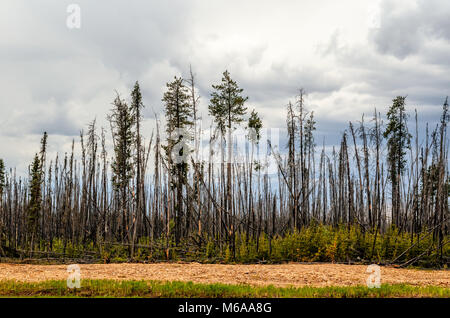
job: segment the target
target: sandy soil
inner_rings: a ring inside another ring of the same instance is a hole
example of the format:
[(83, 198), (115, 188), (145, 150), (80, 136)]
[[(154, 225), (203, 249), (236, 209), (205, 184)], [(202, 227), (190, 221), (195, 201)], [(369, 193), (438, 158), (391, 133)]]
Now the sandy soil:
[[(259, 286), (272, 284), (279, 287), (294, 286), (341, 286), (364, 285), (369, 274), (366, 273), (367, 266), (359, 265), (319, 264), (293, 264), (271, 265), (229, 265), (192, 263), (186, 264), (160, 263), (158, 264), (98, 264), (80, 265), (82, 279), (154, 280), (169, 281), (188, 281), (206, 283), (217, 282), (231, 284), (247, 284)], [(450, 288), (450, 270), (424, 270), (402, 269), (387, 267), (381, 267), (381, 282), (390, 284), (401, 283), (418, 286), (432, 285)], [(15, 264), (0, 264), (0, 280), (39, 281), (54, 279), (65, 280), (68, 274), (66, 265), (37, 265)]]

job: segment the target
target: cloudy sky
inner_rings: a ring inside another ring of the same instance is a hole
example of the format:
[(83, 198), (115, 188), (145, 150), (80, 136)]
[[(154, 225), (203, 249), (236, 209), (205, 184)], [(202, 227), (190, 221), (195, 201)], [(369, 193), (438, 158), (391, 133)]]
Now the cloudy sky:
[[(287, 102), (293, 98), (301, 86), (308, 92), (307, 108), (315, 113), (318, 124), (317, 138), (325, 137), (331, 139), (344, 130), (349, 120), (358, 121), (363, 113), (372, 114), (374, 107), (384, 112), (393, 98), (398, 95), (408, 95), (408, 109), (418, 108), (421, 123), (437, 121), (445, 97), (450, 90), (450, 2), (446, 0), (357, 0), (275, 1), (257, 0), (121, 1), (1, 0), (0, 5), (0, 154), (8, 166), (24, 171), (39, 147), (39, 140), (44, 130), (50, 134), (49, 145), (52, 153), (69, 151), (71, 140), (78, 137), (79, 131), (95, 118), (101, 126), (109, 127), (105, 118), (117, 90), (126, 99), (136, 79), (140, 82), (146, 107), (145, 132), (149, 136), (154, 125), (154, 113), (162, 114), (162, 96), (166, 83), (176, 75), (186, 76), (191, 64), (196, 75), (200, 92), (203, 117), (208, 124), (207, 108), (211, 85), (220, 81), (222, 72), (227, 68), (249, 97), (248, 107), (258, 109), (266, 127), (284, 127)], [(67, 28), (67, 6), (73, 3), (80, 5), (81, 28)]]

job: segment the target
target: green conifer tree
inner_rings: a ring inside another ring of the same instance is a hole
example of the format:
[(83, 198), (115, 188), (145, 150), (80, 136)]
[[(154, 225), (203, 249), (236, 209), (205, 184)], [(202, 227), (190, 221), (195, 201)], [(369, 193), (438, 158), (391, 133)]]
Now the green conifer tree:
[[(227, 144), (228, 151), (227, 168), (226, 207), (227, 214), (224, 221), (226, 228), (227, 226), (226, 232), (229, 238), (234, 236), (235, 227), (232, 223), (233, 218), (232, 199), (232, 178), (231, 167), (232, 157), (232, 130), (235, 124), (239, 124), (244, 120), (243, 117), (246, 113), (247, 109), (244, 104), (249, 98), (242, 96), (243, 89), (239, 87), (237, 83), (230, 77), (230, 73), (226, 70), (223, 74), (221, 84), (216, 85), (212, 85), (214, 91), (212, 92), (209, 107), (209, 112), (214, 118), (214, 120), (223, 134), (228, 133)], [(236, 240), (233, 239), (231, 243), (233, 247), (233, 256), (235, 252), (234, 244)]]
[(406, 151), (410, 146), (411, 134), (408, 132), (407, 121), (408, 116), (405, 111), (405, 103), (406, 97), (398, 96), (393, 101), (393, 103), (387, 114), (388, 123), (384, 133), (384, 138), (387, 138), (388, 154), (387, 160), (389, 167), (389, 177), (392, 187), (392, 222), (398, 226), (400, 222), (400, 191), (401, 177), (406, 165)]
[(165, 148), (168, 155), (168, 160), (172, 174), (177, 177), (172, 179), (172, 185), (176, 190), (175, 219), (175, 240), (178, 245), (181, 236), (188, 235), (190, 226), (190, 215), (184, 216), (183, 199), (183, 189), (186, 182), (188, 167), (188, 161), (187, 157), (189, 150), (186, 143), (190, 136), (186, 135), (192, 124), (193, 109), (190, 100), (189, 90), (184, 84), (184, 80), (180, 77), (175, 77), (172, 82), (167, 83), (167, 91), (165, 92), (162, 100), (165, 104), (165, 108), (167, 139), (167, 144)]
[(135, 158), (136, 166), (135, 191), (135, 198), (136, 214), (134, 220), (132, 243), (131, 251), (132, 257), (134, 254), (134, 246), (136, 237), (137, 229), (137, 224), (141, 224), (141, 222), (145, 217), (145, 211), (143, 201), (143, 194), (144, 180), (142, 163), (143, 161), (143, 153), (140, 126), (142, 118), (142, 114), (141, 112), (144, 107), (142, 100), (142, 95), (139, 84), (137, 80), (131, 93), (131, 110), (133, 114), (134, 120), (136, 126), (135, 137), (135, 142), (136, 154)]
[(33, 246), (38, 232), (39, 224), (39, 218), (40, 214), (42, 197), (41, 190), (42, 179), (41, 166), (41, 161), (37, 153), (35, 156), (30, 168), (30, 179), (29, 188), (30, 186), (29, 195), (30, 197), (28, 207), (28, 220), (27, 218), (28, 233), (31, 245), (30, 246), (31, 250), (33, 250)]
[(129, 212), (127, 206), (127, 200), (130, 182), (133, 176), (132, 151), (135, 139), (133, 128), (135, 121), (131, 109), (124, 100), (117, 96), (113, 103), (112, 113), (107, 117), (110, 122), (114, 146), (114, 156), (112, 164), (112, 170), (113, 174), (112, 178), (114, 190), (118, 196), (119, 202), (119, 210), (122, 211), (122, 225), (120, 234), (123, 241), (127, 236), (129, 241), (131, 237), (129, 222)]

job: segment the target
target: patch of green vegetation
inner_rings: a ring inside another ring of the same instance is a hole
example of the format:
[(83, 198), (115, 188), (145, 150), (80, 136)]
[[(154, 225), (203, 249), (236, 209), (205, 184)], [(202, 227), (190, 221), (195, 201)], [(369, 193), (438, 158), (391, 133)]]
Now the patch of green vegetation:
[(80, 289), (69, 289), (64, 281), (48, 281), (33, 283), (27, 283), (12, 281), (0, 281), (0, 297), (147, 297), (156, 298), (160, 297), (169, 298), (384, 298), (407, 297), (425, 297), (450, 298), (450, 289), (432, 286), (420, 287), (401, 284), (395, 285), (383, 285), (379, 288), (370, 289), (364, 286), (344, 287), (322, 287), (280, 288), (272, 286), (260, 287), (255, 287), (247, 285), (203, 284), (188, 282), (133, 281), (101, 280), (82, 280)]
[[(218, 245), (219, 239), (212, 237), (203, 237), (198, 241), (183, 239), (176, 245), (173, 237), (165, 237), (152, 239), (144, 237), (139, 239), (135, 249), (135, 253), (132, 259), (129, 254), (130, 248), (119, 243), (102, 244), (98, 249), (93, 243), (79, 244), (64, 243), (56, 238), (52, 244), (52, 252), (57, 253), (53, 257), (73, 259), (82, 259), (90, 256), (89, 262), (116, 263), (135, 261), (133, 262), (179, 261), (209, 263), (269, 263), (302, 262), (376, 263), (383, 264), (395, 260), (395, 264), (402, 264), (417, 257), (415, 261), (408, 264), (419, 268), (446, 268), (450, 253), (450, 244), (445, 244), (442, 250), (430, 247), (436, 247), (436, 243), (433, 239), (433, 235), (427, 235), (427, 231), (419, 236), (404, 232), (399, 232), (398, 228), (392, 227), (383, 233), (376, 233), (372, 231), (362, 231), (360, 227), (356, 226), (349, 227), (344, 225), (336, 227), (318, 224), (311, 224), (310, 226), (295, 231), (272, 237), (263, 233), (257, 237), (245, 233), (235, 235), (234, 243)], [(41, 243), (40, 247), (43, 252), (47, 245)], [(443, 240), (449, 242), (449, 236)]]

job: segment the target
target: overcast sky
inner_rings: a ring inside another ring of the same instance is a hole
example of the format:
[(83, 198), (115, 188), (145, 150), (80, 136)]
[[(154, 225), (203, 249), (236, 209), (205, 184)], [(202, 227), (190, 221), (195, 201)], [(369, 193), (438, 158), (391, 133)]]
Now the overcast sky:
[[(0, 4), (0, 154), (8, 166), (24, 171), (39, 148), (39, 140), (44, 131), (49, 132), (49, 149), (52, 153), (69, 151), (71, 141), (94, 117), (102, 126), (109, 127), (105, 119), (117, 90), (126, 99), (135, 81), (140, 82), (146, 107), (144, 127), (148, 138), (154, 125), (153, 111), (162, 115), (162, 96), (166, 83), (176, 75), (187, 75), (190, 63), (196, 75), (201, 97), (201, 111), (206, 122), (208, 101), (212, 84), (219, 82), (223, 71), (227, 69), (249, 97), (248, 108), (258, 110), (266, 127), (285, 127), (286, 103), (293, 99), (301, 86), (308, 92), (307, 109), (316, 113), (318, 138), (331, 138), (343, 131), (349, 120), (358, 121), (363, 113), (372, 115), (374, 107), (384, 112), (396, 95), (408, 95), (408, 109), (417, 108), (422, 121), (437, 121), (444, 100), (450, 90), (450, 0), (363, 1), (359, 0), (273, 1), (249, 0), (120, 1), (2, 0)], [(67, 28), (67, 6), (75, 2), (81, 9), (81, 28)]]

